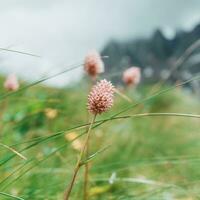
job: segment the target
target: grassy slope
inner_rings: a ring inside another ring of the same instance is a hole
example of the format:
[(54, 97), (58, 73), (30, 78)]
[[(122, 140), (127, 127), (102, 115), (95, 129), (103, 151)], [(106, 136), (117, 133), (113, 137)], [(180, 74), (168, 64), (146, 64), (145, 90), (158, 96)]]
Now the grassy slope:
[[(199, 145), (200, 134), (199, 130), (200, 124), (198, 119), (171, 117), (147, 117), (149, 118), (126, 119), (108, 122), (93, 131), (91, 146), (91, 151), (94, 152), (107, 145), (111, 145), (106, 151), (102, 153), (92, 162), (90, 179), (91, 181), (91, 199), (114, 199), (146, 199), (150, 200), (175, 198), (173, 199), (198, 199), (200, 195), (199, 191), (200, 185), (199, 181), (200, 175), (199, 165), (200, 163), (199, 157), (200, 143)], [(36, 86), (1, 102), (1, 120), (0, 124), (1, 130), (1, 140), (6, 144), (11, 145), (19, 151), (28, 146), (27, 150), (21, 153), (29, 159), (25, 162), (16, 156), (12, 158), (13, 154), (2, 148), (0, 152), (0, 191), (20, 196), (26, 199), (36, 200), (51, 199), (62, 199), (63, 192), (67, 184), (70, 179), (72, 170), (75, 164), (77, 156), (77, 152), (66, 138), (66, 134), (73, 132), (80, 135), (84, 130), (67, 131), (63, 134), (40, 143), (34, 141), (24, 144), (23, 141), (29, 141), (41, 136), (48, 136), (86, 122), (88, 117), (85, 106), (87, 93), (87, 87), (81, 84), (77, 87), (63, 90), (59, 90)], [(143, 104), (128, 112), (128, 113), (159, 112), (167, 112), (200, 113), (200, 109), (199, 102), (183, 93), (180, 89), (178, 89), (155, 98)], [(102, 119), (120, 111), (130, 104), (117, 96), (113, 110), (97, 119)], [(137, 93), (132, 91), (126, 93), (134, 100), (141, 100), (150, 89), (139, 89)], [(73, 192), (73, 199), (81, 199), (82, 170)], [(58, 110), (58, 116), (53, 119), (49, 119), (45, 114), (45, 108), (52, 108)], [(116, 173), (117, 178), (113, 184), (109, 184), (108, 180), (112, 173)], [(10, 198), (0, 196), (0, 199), (8, 199)], [(145, 179), (151, 181), (143, 183)], [(80, 142), (83, 138), (79, 138)]]

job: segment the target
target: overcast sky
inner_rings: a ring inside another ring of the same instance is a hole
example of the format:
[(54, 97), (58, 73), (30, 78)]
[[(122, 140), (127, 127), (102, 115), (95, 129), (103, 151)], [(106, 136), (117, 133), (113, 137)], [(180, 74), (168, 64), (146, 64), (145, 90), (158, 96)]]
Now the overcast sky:
[[(0, 0), (0, 22), (1, 26), (0, 37), (0, 47), (29, 52), (41, 56), (41, 58), (36, 58), (28, 56), (0, 51), (0, 73), (15, 73), (28, 80), (35, 80), (46, 74), (58, 72), (66, 68), (68, 65), (79, 62), (90, 49), (100, 49), (112, 38), (123, 40), (130, 38), (141, 37), (150, 35), (155, 29), (159, 27), (163, 29), (167, 37), (172, 37), (175, 29), (192, 29), (196, 24), (200, 22), (200, 0), (192, 0), (188, 1), (178, 0), (86, 0), (5, 0), (7, 1)], [(70, 81), (77, 80), (82, 74), (81, 70), (50, 80), (52, 85), (64, 85)]]

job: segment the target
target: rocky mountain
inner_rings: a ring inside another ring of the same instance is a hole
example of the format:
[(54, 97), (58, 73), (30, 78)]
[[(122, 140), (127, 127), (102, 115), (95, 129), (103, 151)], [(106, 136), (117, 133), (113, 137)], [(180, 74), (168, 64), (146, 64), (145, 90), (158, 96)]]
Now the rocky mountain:
[(102, 55), (108, 55), (110, 58), (105, 60), (106, 70), (106, 76), (110, 76), (113, 82), (118, 83), (123, 70), (128, 67), (133, 66), (138, 66), (142, 68), (143, 77), (143, 81), (151, 82), (155, 82), (161, 79), (167, 80), (172, 82), (179, 80), (184, 80), (194, 76), (194, 74), (200, 73), (200, 23), (192, 30), (187, 32), (185, 31), (178, 31), (173, 39), (167, 39), (164, 35), (161, 30), (156, 30), (153, 35), (149, 38), (145, 38), (129, 40), (125, 42), (121, 42), (113, 40), (109, 42), (101, 52)]

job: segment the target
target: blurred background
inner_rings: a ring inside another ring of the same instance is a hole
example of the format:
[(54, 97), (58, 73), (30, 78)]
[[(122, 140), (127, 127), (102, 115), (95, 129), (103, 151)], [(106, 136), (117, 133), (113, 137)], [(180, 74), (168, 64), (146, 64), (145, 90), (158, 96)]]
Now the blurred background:
[[(8, 0), (0, 2), (0, 18), (1, 28), (0, 47), (14, 50), (23, 51), (41, 56), (40, 58), (31, 57), (3, 51), (0, 52), (0, 73), (6, 74), (11, 72), (17, 74), (22, 78), (29, 81), (51, 73), (55, 73), (67, 68), (71, 64), (76, 63), (83, 59), (86, 53), (92, 49), (96, 49), (104, 55), (111, 56), (106, 61), (106, 74), (120, 72), (124, 68), (131, 65), (137, 65), (141, 67), (145, 80), (154, 81), (168, 76), (169, 68), (173, 66), (177, 60), (200, 36), (200, 0), (185, 1), (179, 0), (170, 0), (166, 1), (156, 0), (111, 0), (107, 1), (87, 0), (83, 1), (77, 0), (61, 0), (57, 1), (51, 0), (32, 0), (26, 1)], [(199, 54), (196, 52), (181, 68), (181, 72), (174, 74), (173, 81), (190, 78), (194, 73), (199, 72)], [(84, 72), (80, 69), (67, 76), (63, 75), (46, 82), (55, 86), (64, 86), (72, 82), (80, 80)], [(115, 76), (114, 81), (120, 78)]]
[[(29, 200), (58, 200), (63, 199), (63, 195), (72, 175), (77, 158), (84, 141), (85, 125), (89, 120), (89, 116), (87, 109), (87, 96), (94, 81), (84, 72), (82, 63), (89, 51), (95, 49), (108, 58), (104, 58), (105, 72), (96, 78), (100, 79), (105, 78), (111, 81), (117, 87), (113, 106), (108, 112), (98, 116), (98, 120), (104, 120), (104, 124), (92, 128), (90, 155), (97, 155), (90, 165), (89, 190), (90, 200), (200, 200), (200, 194), (200, 131), (200, 97), (200, 0), (90, 0), (7, 0), (0, 2), (0, 22), (1, 26), (0, 37), (0, 200), (18, 199)], [(122, 72), (132, 66), (137, 66), (141, 68), (141, 81), (139, 85), (127, 86), (122, 83)], [(72, 192), (72, 200), (82, 200), (84, 169), (80, 172)], [(11, 79), (11, 87), (6, 75), (13, 73), (17, 75), (19, 83), (14, 75)], [(70, 68), (71, 64), (80, 66), (70, 71), (61, 72)], [(115, 121), (112, 116), (127, 116)], [(145, 113), (154, 113), (158, 117), (145, 115)], [(39, 78), (52, 77), (44, 82)], [(20, 52), (37, 55), (32, 56)]]

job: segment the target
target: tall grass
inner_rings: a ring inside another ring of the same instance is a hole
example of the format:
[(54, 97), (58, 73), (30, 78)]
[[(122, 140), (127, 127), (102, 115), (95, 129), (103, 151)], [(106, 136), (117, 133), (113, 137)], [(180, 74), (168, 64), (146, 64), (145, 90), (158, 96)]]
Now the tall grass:
[[(200, 75), (197, 76), (173, 86), (161, 85), (158, 91), (152, 92), (152, 87), (144, 87), (137, 91), (128, 91), (126, 95), (134, 102), (128, 102), (119, 96), (116, 97), (114, 108), (109, 112), (97, 118), (91, 128), (95, 131), (91, 135), (91, 153), (84, 163), (93, 162), (90, 175), (90, 187), (88, 194), (91, 199), (164, 199), (171, 195), (178, 199), (185, 198), (198, 199), (200, 195), (198, 190), (200, 186), (199, 179), (200, 175), (198, 168), (200, 159), (198, 154), (199, 146), (199, 100), (194, 97), (189, 97), (179, 88), (196, 80), (200, 80)], [(64, 191), (70, 180), (76, 160), (76, 154), (80, 153), (72, 144), (77, 140), (83, 143), (85, 135), (90, 124), (85, 122), (87, 117), (86, 105), (87, 97), (86, 93), (88, 86), (84, 81), (71, 88), (63, 89), (55, 89), (38, 85), (45, 81), (82, 66), (81, 62), (53, 75), (45, 77), (24, 85), (16, 92), (2, 93), (0, 96), (2, 113), (1, 118), (1, 147), (0, 170), (1, 175), (0, 184), (0, 198), (5, 199), (62, 199)], [(81, 169), (71, 194), (71, 199), (81, 199), (84, 185), (83, 176)], [(46, 108), (58, 110), (58, 115), (51, 119), (46, 115)], [(66, 135), (73, 133), (77, 136), (71, 140), (67, 139)], [(142, 97), (138, 98), (136, 93), (140, 93)], [(7, 100), (6, 109), (3, 102)]]

